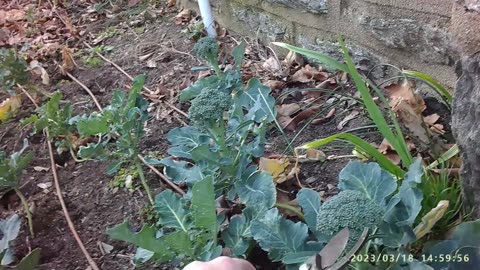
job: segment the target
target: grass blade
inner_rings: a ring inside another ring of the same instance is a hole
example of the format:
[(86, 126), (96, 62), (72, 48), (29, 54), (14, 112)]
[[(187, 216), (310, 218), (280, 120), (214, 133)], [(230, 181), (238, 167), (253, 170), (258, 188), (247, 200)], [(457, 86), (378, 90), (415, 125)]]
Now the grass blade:
[(383, 168), (391, 173), (396, 176), (402, 177), (406, 174), (401, 168), (396, 165), (374, 147), (364, 140), (357, 136), (352, 134), (346, 133), (340, 133), (328, 137), (310, 142), (297, 148), (300, 149), (306, 149), (317, 148), (324, 145), (329, 143), (335, 140), (342, 139), (346, 140), (358, 147), (368, 154), (372, 156), (380, 165)]
[(397, 152), (402, 160), (403, 166), (408, 167), (413, 163), (413, 159), (408, 151), (408, 148), (403, 138), (403, 134), (399, 133), (393, 133), (389, 126), (380, 109), (375, 102), (363, 78), (357, 70), (342, 39), (339, 37), (339, 42), (345, 56), (348, 68), (348, 72), (354, 81), (355, 85), (360, 93), (366, 109), (373, 121), (377, 126), (379, 130)]
[(427, 74), (421, 72), (410, 70), (405, 70), (404, 69), (403, 74), (410, 76), (423, 81), (429, 85), (439, 93), (444, 99), (448, 105), (450, 105), (453, 99), (453, 97), (450, 93), (450, 92), (434, 79), (430, 76)]
[(274, 45), (287, 49), (292, 51), (306, 56), (317, 60), (330, 67), (339, 70), (346, 72), (348, 72), (348, 69), (346, 65), (341, 63), (330, 57), (314, 51), (298, 47), (284, 43), (278, 42), (273, 42)]
[(438, 165), (447, 161), (459, 153), (459, 149), (457, 144), (455, 144), (448, 150), (444, 153), (435, 161), (425, 168), (429, 170), (437, 167)]

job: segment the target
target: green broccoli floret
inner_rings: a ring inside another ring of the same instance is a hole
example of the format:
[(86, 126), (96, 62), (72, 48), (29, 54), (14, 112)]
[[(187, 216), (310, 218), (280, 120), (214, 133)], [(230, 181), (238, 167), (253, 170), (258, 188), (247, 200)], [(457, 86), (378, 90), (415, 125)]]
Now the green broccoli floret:
[(204, 37), (199, 40), (194, 46), (193, 50), (200, 59), (204, 60), (209, 62), (209, 63), (214, 69), (218, 76), (220, 73), (218, 65), (218, 61), (219, 47), (215, 38), (209, 37)]
[(188, 112), (190, 120), (192, 120), (197, 127), (204, 129), (215, 129), (220, 127), (220, 122), (223, 127), (222, 119), (224, 111), (228, 110), (230, 106), (232, 101), (232, 97), (228, 94), (219, 90), (210, 88), (206, 88), (201, 91), (199, 95), (192, 100), (190, 108)]
[(379, 226), (383, 220), (384, 210), (381, 208), (374, 202), (358, 191), (346, 190), (334, 196), (321, 205), (317, 219), (317, 231), (328, 237), (332, 237), (340, 231), (341, 229), (348, 228), (350, 233), (350, 238), (346, 248), (352, 248), (361, 235), (365, 227), (372, 228)]

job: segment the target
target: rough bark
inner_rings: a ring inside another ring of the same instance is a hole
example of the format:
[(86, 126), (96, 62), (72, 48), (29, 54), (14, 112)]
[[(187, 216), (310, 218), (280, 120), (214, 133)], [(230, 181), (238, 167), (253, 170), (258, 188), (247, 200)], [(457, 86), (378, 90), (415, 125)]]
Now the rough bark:
[(460, 65), (458, 65), (457, 72), (459, 76), (455, 89), (453, 107), (452, 128), (462, 155), (463, 162), (462, 173), (461, 172), (464, 193), (466, 200), (466, 206), (472, 210), (475, 218), (480, 218), (480, 52), (480, 33), (479, 29), (480, 21), (480, 0), (456, 0), (454, 6), (450, 30), (452, 34), (455, 47), (462, 57)]

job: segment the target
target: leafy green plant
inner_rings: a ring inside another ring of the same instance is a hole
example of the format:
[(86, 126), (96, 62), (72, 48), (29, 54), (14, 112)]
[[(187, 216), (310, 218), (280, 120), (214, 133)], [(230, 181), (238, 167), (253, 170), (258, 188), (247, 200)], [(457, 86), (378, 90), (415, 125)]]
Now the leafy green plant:
[[(427, 260), (430, 244), (425, 243), (416, 250), (411, 249), (421, 238), (430, 233), (433, 226), (438, 220), (438, 216), (433, 219), (430, 214), (427, 221), (427, 215), (422, 219), (428, 226), (422, 225), (422, 234), (416, 225), (422, 209), (422, 201), (429, 194), (423, 194), (421, 188), (423, 172), (420, 160), (416, 160), (412, 165), (400, 184), (386, 171), (375, 163), (350, 162), (341, 172), (339, 176), (339, 185), (340, 193), (335, 197), (342, 196), (342, 193), (354, 191), (359, 193), (382, 209), (384, 213), (381, 223), (372, 230), (373, 234), (369, 238), (368, 242), (350, 266), (355, 269), (411, 269), (411, 267), (424, 267), (420, 269), (434, 269), (427, 266), (435, 261)], [(356, 221), (350, 224), (347, 220), (354, 220), (359, 214), (352, 214), (352, 219), (345, 219), (338, 221), (338, 212), (331, 221), (335, 224), (344, 223), (338, 229), (344, 228), (355, 229), (350, 227), (364, 224), (365, 221)], [(456, 248), (444, 254), (449, 254), (459, 249), (470, 248), (476, 249), (480, 248), (479, 242), (475, 242), (474, 246), (457, 243)], [(384, 259), (372, 259), (382, 255), (393, 256), (394, 260)], [(478, 255), (473, 255), (469, 253), (470, 260), (479, 260)], [(334, 197), (329, 200), (335, 202), (340, 201)], [(338, 205), (338, 211), (341, 212), (343, 205)], [(328, 224), (329, 220), (323, 220), (323, 224)], [(359, 210), (364, 206), (357, 205)], [(334, 209), (333, 205), (328, 209)], [(322, 209), (320, 207), (320, 218)], [(358, 258), (368, 258), (363, 260)], [(446, 243), (450, 243), (448, 239)]]
[(20, 190), (19, 182), (22, 173), (34, 157), (32, 153), (24, 153), (28, 146), (28, 142), (25, 138), (23, 148), (19, 151), (14, 153), (8, 158), (5, 152), (0, 151), (0, 190), (14, 190), (20, 199), (28, 220), (30, 232), (33, 236), (34, 234), (32, 218), (29, 208), (28, 202), (23, 194)]
[(15, 93), (11, 88), (17, 84), (24, 84), (28, 82), (29, 77), (29, 73), (27, 72), (28, 66), (25, 60), (13, 49), (0, 48), (0, 88), (10, 93)]
[(67, 103), (63, 106), (61, 106), (62, 99), (62, 95), (60, 92), (56, 92), (51, 96), (50, 100), (38, 109), (36, 114), (30, 116), (22, 121), (23, 125), (33, 124), (34, 128), (33, 131), (36, 135), (41, 132), (46, 128), (48, 128), (51, 137), (56, 139), (55, 145), (59, 154), (65, 151), (69, 151), (73, 158), (77, 160), (73, 150), (75, 148), (74, 144), (78, 138), (75, 125), (72, 121), (73, 111), (73, 106), (69, 103)]
[(144, 225), (140, 232), (136, 233), (132, 232), (126, 222), (107, 230), (107, 234), (113, 239), (122, 240), (136, 245), (141, 248), (136, 253), (135, 261), (142, 262), (152, 258), (159, 262), (175, 261), (180, 262), (188, 262), (192, 260), (210, 260), (221, 255), (222, 247), (217, 244), (217, 236), (222, 220), (217, 220), (216, 211), (213, 182), (211, 177), (207, 177), (195, 184), (192, 189), (192, 193), (191, 202), (188, 204), (187, 200), (178, 196), (169, 190), (164, 191), (156, 196), (154, 207), (158, 215), (159, 223), (162, 229), (158, 232), (153, 225), (151, 227)]
[(96, 136), (101, 137), (98, 143), (92, 143), (86, 146), (81, 146), (79, 150), (79, 157), (86, 158), (112, 159), (113, 161), (107, 172), (109, 174), (117, 173), (120, 168), (124, 167), (135, 166), (136, 170), (150, 202), (153, 206), (154, 201), (149, 187), (147, 183), (139, 156), (140, 152), (139, 146), (140, 140), (144, 134), (144, 125), (148, 118), (148, 111), (147, 113), (148, 102), (140, 95), (145, 81), (145, 76), (137, 76), (134, 81), (127, 98), (124, 92), (116, 90), (114, 92), (111, 104), (104, 109), (102, 113), (93, 113), (89, 115), (78, 116), (70, 121), (75, 123), (79, 134), (83, 137)]
[(112, 46), (108, 46), (100, 45), (87, 50), (86, 51), (87, 54), (82, 57), (82, 62), (86, 65), (92, 68), (96, 68), (102, 66), (105, 62), (95, 54), (95, 52), (102, 53), (108, 52), (114, 49), (113, 48)]
[(10, 242), (16, 239), (19, 233), (21, 224), (19, 216), (16, 214), (5, 220), (0, 220), (0, 270), (8, 269), (34, 270), (38, 264), (40, 259), (40, 249), (36, 249), (32, 251), (20, 261), (17, 265), (12, 267), (7, 265), (13, 264), (14, 260), (13, 253), (9, 245)]

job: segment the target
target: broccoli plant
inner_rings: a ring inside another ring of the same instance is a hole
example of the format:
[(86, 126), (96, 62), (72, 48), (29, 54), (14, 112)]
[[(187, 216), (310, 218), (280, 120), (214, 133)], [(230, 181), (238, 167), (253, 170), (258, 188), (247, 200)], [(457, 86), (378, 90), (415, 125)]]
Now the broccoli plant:
[(18, 54), (14, 49), (10, 49), (0, 48), (0, 88), (8, 92), (14, 93), (11, 88), (17, 84), (24, 84), (28, 81), (29, 77), (29, 73), (27, 71), (28, 67), (26, 61), (21, 57)]
[(198, 41), (194, 46), (193, 50), (199, 58), (208, 62), (212, 67), (218, 76), (221, 76), (222, 74), (219, 67), (218, 62), (219, 47), (215, 38), (211, 37), (205, 37), (198, 40)]
[(107, 230), (107, 234), (114, 239), (126, 241), (134, 244), (138, 246), (135, 261), (141, 263), (153, 258), (158, 262), (189, 262), (193, 260), (198, 260), (207, 261), (215, 258), (221, 255), (222, 251), (222, 247), (217, 241), (217, 235), (220, 229), (220, 225), (224, 219), (217, 219), (213, 182), (211, 176), (197, 182), (193, 187), (191, 201), (182, 198), (175, 194), (170, 190), (166, 190), (156, 196), (154, 207), (159, 219), (160, 231), (153, 226), (144, 225), (142, 229), (137, 233), (133, 232), (129, 227), (127, 221)]
[(228, 93), (234, 92), (243, 87), (241, 70), (241, 66), (246, 44), (243, 42), (235, 48), (233, 49), (232, 54), (234, 60), (234, 64), (230, 69), (221, 70), (219, 64), (219, 47), (216, 40), (210, 37), (203, 37), (194, 45), (194, 51), (200, 59), (206, 60), (215, 72), (213, 75), (202, 78), (181, 92), (179, 99), (184, 102), (194, 98), (205, 88), (217, 89), (223, 92)]
[(20, 199), (27, 217), (29, 225), (30, 233), (34, 235), (32, 218), (26, 198), (20, 190), (19, 183), (22, 173), (34, 157), (32, 153), (24, 153), (28, 146), (28, 142), (25, 138), (23, 148), (19, 151), (14, 153), (8, 158), (5, 152), (0, 151), (0, 191), (5, 191), (14, 190)]
[(75, 125), (72, 121), (73, 111), (73, 106), (69, 103), (67, 103), (63, 106), (61, 106), (62, 98), (62, 94), (59, 92), (55, 92), (51, 97), (49, 101), (47, 102), (37, 110), (37, 114), (32, 115), (22, 121), (23, 125), (33, 124), (33, 133), (37, 134), (41, 132), (47, 127), (51, 138), (55, 138), (55, 145), (58, 153), (61, 154), (62, 152), (69, 151), (73, 158), (78, 161), (75, 154), (74, 155), (75, 144), (78, 139), (78, 136)]
[(341, 229), (348, 228), (350, 233), (350, 239), (348, 247), (352, 247), (355, 242), (359, 239), (362, 233), (365, 228), (374, 229), (378, 227), (381, 223), (384, 215), (384, 210), (362, 193), (354, 190), (346, 190), (333, 197), (319, 207), (316, 228), (320, 239), (323, 234), (325, 239), (329, 239), (341, 230)]
[(141, 91), (145, 80), (145, 76), (138, 76), (135, 79), (129, 93), (128, 97), (122, 91), (114, 91), (112, 102), (100, 113), (93, 113), (89, 115), (81, 116), (71, 121), (75, 122), (79, 133), (82, 137), (99, 136), (101, 140), (97, 143), (93, 143), (80, 147), (79, 156), (85, 158), (112, 159), (113, 162), (106, 173), (113, 174), (123, 167), (135, 166), (142, 184), (147, 194), (149, 201), (154, 205), (154, 201), (149, 187), (146, 181), (141, 161), (139, 157), (140, 151), (139, 146), (140, 140), (144, 134), (144, 125), (148, 118), (148, 113), (147, 111), (148, 103), (141, 95)]

